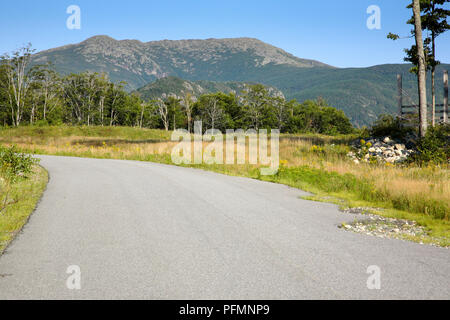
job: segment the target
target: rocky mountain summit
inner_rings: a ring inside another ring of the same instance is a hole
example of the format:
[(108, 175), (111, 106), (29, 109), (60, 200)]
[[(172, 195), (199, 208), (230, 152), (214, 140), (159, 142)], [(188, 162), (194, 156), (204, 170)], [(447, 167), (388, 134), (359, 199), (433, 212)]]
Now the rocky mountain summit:
[(78, 72), (82, 69), (98, 72), (105, 72), (109, 74), (112, 80), (124, 80), (128, 82), (131, 88), (136, 89), (150, 82), (170, 75), (192, 80), (203, 80), (230, 81), (240, 73), (252, 73), (256, 69), (280, 65), (297, 68), (330, 67), (318, 61), (297, 58), (281, 49), (252, 38), (209, 39), (203, 40), (168, 40), (145, 42), (134, 40), (116, 40), (107, 36), (95, 36), (77, 44), (69, 45), (41, 52), (34, 56), (34, 63), (44, 63), (51, 60), (57, 70), (61, 70), (65, 73)]

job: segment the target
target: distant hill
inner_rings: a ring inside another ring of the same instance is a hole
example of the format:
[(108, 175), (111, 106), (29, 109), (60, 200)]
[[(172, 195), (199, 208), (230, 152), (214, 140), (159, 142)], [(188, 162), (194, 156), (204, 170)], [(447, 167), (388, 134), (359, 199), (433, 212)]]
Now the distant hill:
[[(415, 77), (408, 72), (410, 65), (404, 64), (383, 65), (366, 68), (335, 68), (321, 62), (298, 58), (280, 49), (256, 39), (249, 38), (163, 41), (156, 41), (144, 43), (136, 40), (116, 40), (106, 36), (96, 36), (77, 44), (69, 45), (37, 53), (33, 58), (34, 63), (52, 62), (56, 71), (64, 74), (88, 71), (107, 73), (112, 81), (126, 81), (128, 85), (127, 90), (133, 91), (159, 79), (172, 76), (194, 82), (205, 90), (216, 90), (207, 86), (217, 87), (224, 85), (225, 92), (232, 85), (218, 84), (220, 82), (247, 82), (260, 83), (277, 88), (283, 92), (287, 99), (296, 99), (300, 101), (323, 97), (333, 106), (343, 110), (351, 119), (353, 124), (360, 126), (370, 124), (382, 113), (393, 113), (397, 111), (396, 94), (396, 73), (404, 74), (405, 94), (412, 104), (417, 101), (416, 84)], [(440, 65), (437, 74), (438, 104), (442, 99), (442, 71), (450, 68), (450, 65)], [(201, 80), (217, 83), (207, 85), (196, 82)]]
[[(135, 91), (137, 93), (145, 100), (150, 100), (158, 98), (163, 98), (170, 96), (182, 97), (189, 92), (193, 96), (199, 97), (200, 95), (205, 94), (219, 92), (240, 94), (244, 90), (246, 86), (255, 84), (257, 83), (231, 82), (219, 82), (202, 80), (198, 81), (194, 81), (184, 80), (180, 78), (171, 76), (157, 80)], [(268, 87), (269, 92), (273, 95), (279, 96), (283, 96), (282, 92), (273, 87)]]
[[(344, 111), (350, 118), (353, 124), (359, 126), (371, 124), (379, 114), (396, 114), (398, 109), (397, 104), (397, 74), (403, 74), (403, 95), (405, 104), (418, 104), (417, 85), (417, 77), (409, 72), (411, 65), (407, 64), (389, 64), (363, 68), (347, 68), (339, 69), (317, 68), (309, 70), (290, 69), (285, 72), (273, 73), (260, 82), (271, 85), (282, 91), (288, 99), (296, 99), (300, 101), (322, 97), (331, 105)], [(442, 64), (437, 67), (436, 78), (436, 99), (438, 104), (443, 103), (443, 70), (450, 70), (450, 64)], [(428, 93), (431, 97), (431, 87), (430, 83), (431, 75), (429, 75), (427, 82)]]

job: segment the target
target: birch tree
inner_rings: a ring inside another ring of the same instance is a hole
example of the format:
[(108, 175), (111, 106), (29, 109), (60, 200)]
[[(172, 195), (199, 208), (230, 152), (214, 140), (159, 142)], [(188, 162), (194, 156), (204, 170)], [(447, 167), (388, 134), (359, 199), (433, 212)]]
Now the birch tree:
[(54, 71), (49, 68), (49, 65), (41, 67), (38, 67), (35, 73), (35, 83), (34, 87), (36, 92), (35, 100), (36, 98), (39, 102), (39, 106), (42, 111), (42, 119), (47, 120), (48, 114), (52, 112), (60, 103), (61, 89), (62, 85), (61, 80), (58, 74)]
[(225, 114), (224, 107), (217, 94), (206, 94), (208, 95), (203, 95), (200, 99), (198, 103), (198, 107), (200, 111), (200, 114), (207, 127), (213, 130), (222, 125)]
[(119, 111), (119, 104), (121, 100), (123, 100), (124, 93), (123, 90), (124, 83), (122, 82), (118, 84), (112, 83), (109, 84), (109, 88), (108, 95), (109, 99), (110, 115), (109, 113), (110, 121), (110, 126), (113, 126), (117, 120)]
[(413, 0), (413, 11), (415, 23), (415, 39), (417, 48), (418, 66), (418, 83), (419, 105), (419, 113), (420, 123), (419, 132), (421, 137), (424, 137), (426, 135), (427, 127), (427, 106), (426, 83), (426, 63), (424, 49), (422, 30), (421, 17), (420, 0)]
[(265, 107), (269, 104), (269, 98), (268, 90), (261, 84), (251, 86), (245, 90), (242, 96), (242, 101), (243, 107), (246, 112), (249, 119), (254, 129), (258, 130), (261, 123), (264, 112)]
[(188, 132), (191, 133), (192, 131), (192, 121), (193, 105), (195, 102), (195, 97), (191, 97), (193, 96), (189, 93), (185, 94), (180, 103), (185, 113), (187, 118), (187, 122)]
[(289, 116), (287, 107), (286, 100), (281, 97), (274, 97), (276, 98), (272, 98), (272, 102), (271, 104), (274, 108), (277, 121), (277, 126), (280, 131), (283, 129)]
[(156, 108), (158, 115), (159, 115), (164, 127), (165, 131), (168, 131), (169, 129), (169, 110), (167, 104), (161, 99), (157, 99), (155, 102), (157, 109)]
[(30, 71), (28, 68), (31, 60), (31, 56), (34, 51), (31, 47), (31, 44), (28, 45), (14, 52), (10, 55), (6, 54), (0, 57), (1, 62), (7, 67), (5, 68), (7, 79), (7, 91), (9, 103), (11, 110), (12, 123), (16, 127), (20, 125), (24, 111), (25, 101), (32, 82), (30, 78)]

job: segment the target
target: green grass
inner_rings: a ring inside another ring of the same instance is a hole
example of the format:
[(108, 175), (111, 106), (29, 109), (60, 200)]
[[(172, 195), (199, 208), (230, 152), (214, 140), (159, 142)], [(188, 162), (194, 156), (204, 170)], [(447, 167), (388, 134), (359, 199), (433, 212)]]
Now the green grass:
[(0, 256), (8, 245), (27, 222), (31, 214), (34, 210), (46, 187), (48, 180), (48, 175), (45, 169), (39, 166), (35, 166), (33, 176), (26, 180), (22, 180), (13, 186), (9, 196), (11, 204), (2, 212), (0, 214)]

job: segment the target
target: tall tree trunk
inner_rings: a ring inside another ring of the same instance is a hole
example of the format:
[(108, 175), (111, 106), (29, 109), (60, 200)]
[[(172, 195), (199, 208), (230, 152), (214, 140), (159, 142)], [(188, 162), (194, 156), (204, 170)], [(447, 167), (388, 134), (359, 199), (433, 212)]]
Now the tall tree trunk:
[[(436, 109), (436, 104), (435, 85), (435, 72), (436, 66), (435, 68), (434, 62), (432, 68), (431, 72), (432, 92), (432, 126), (435, 127)], [(433, 30), (432, 35), (432, 50), (433, 60), (437, 59), (436, 58), (435, 41), (435, 33)], [(433, 9), (434, 12), (434, 7)], [(434, 2), (433, 5), (434, 6)]]
[(141, 105), (141, 113), (139, 126), (142, 130), (143, 125), (144, 111), (145, 108), (144, 105)]
[(426, 84), (426, 63), (424, 51), (423, 37), (422, 34), (421, 17), (420, 0), (413, 0), (413, 9), (415, 24), (415, 36), (417, 49), (418, 63), (418, 83), (419, 105), (419, 116), (420, 120), (419, 133), (422, 138), (426, 135), (427, 127), (427, 107)]

